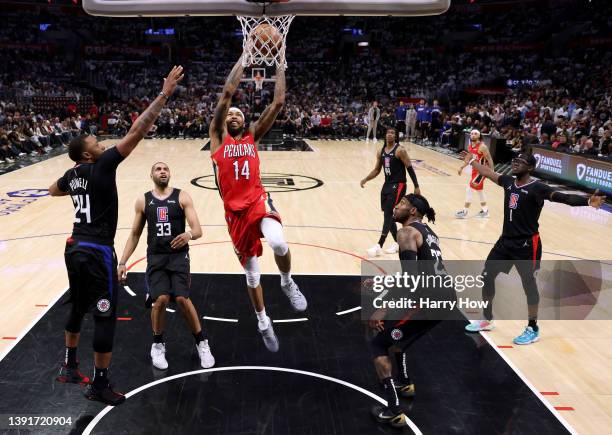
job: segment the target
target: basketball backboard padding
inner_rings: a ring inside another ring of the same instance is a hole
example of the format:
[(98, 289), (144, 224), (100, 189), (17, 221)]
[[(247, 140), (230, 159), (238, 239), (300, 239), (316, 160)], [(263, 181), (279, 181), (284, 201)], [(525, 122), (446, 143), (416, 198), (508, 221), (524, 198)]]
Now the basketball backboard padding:
[[(450, 6), (450, 0), (283, 0), (266, 5), (266, 15), (270, 16), (289, 15), (303, 15), (307, 16), (328, 15), (365, 16), (411, 16), (434, 15), (444, 13)], [(213, 16), (236, 15), (261, 16), (263, 12), (263, 5), (245, 0), (83, 0), (83, 7), (86, 12), (92, 15), (111, 16)]]

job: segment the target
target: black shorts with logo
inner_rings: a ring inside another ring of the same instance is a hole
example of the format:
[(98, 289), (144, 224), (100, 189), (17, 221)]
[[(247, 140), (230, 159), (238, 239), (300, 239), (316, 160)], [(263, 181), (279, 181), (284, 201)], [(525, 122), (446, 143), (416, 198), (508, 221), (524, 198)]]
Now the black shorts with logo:
[(77, 240), (73, 238), (69, 238), (66, 243), (65, 252), (65, 261), (68, 273), (70, 300), (74, 309), (80, 313), (89, 313), (103, 317), (115, 316), (118, 297), (117, 260), (115, 252), (112, 246)]
[(489, 254), (485, 264), (485, 270), (497, 272), (508, 273), (514, 265), (520, 273), (531, 273), (540, 269), (540, 265), (542, 253), (542, 244), (538, 233), (528, 237), (511, 238), (509, 237), (500, 237)]
[(155, 301), (160, 295), (169, 294), (173, 300), (178, 296), (189, 298), (191, 280), (190, 277), (190, 261), (188, 252), (180, 252), (169, 254), (151, 254), (147, 256), (146, 284), (151, 301)]
[(401, 199), (406, 194), (407, 184), (404, 182), (400, 182), (396, 183), (385, 183), (381, 190), (381, 209), (384, 213), (385, 210), (392, 210), (395, 206)]

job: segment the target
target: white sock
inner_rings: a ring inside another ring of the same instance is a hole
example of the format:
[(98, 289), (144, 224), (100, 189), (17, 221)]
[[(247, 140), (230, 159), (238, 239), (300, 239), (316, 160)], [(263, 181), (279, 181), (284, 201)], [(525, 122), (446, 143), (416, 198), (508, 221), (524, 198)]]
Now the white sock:
[(258, 319), (258, 328), (263, 331), (264, 330), (268, 328), (269, 324), (269, 318), (267, 317), (265, 308), (260, 312), (256, 311), (256, 315)]
[(290, 272), (284, 273), (286, 272), (280, 272), (281, 282), (281, 286), (285, 286), (289, 284), (292, 281), (291, 274)]
[(486, 206), (482, 206), (482, 212), (483, 210), (486, 214), (488, 211), (488, 207)]

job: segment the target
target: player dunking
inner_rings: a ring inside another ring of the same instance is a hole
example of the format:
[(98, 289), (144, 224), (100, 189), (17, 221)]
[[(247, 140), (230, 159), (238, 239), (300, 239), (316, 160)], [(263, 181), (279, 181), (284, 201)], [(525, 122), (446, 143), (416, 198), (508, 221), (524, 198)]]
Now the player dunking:
[[(371, 343), (374, 354), (374, 365), (379, 379), (383, 387), (388, 404), (387, 407), (378, 406), (373, 408), (372, 413), (377, 421), (387, 423), (396, 428), (405, 427), (407, 418), (399, 403), (399, 395), (407, 398), (415, 395), (415, 387), (407, 373), (406, 362), (410, 346), (444, 319), (449, 314), (428, 310), (410, 310), (401, 321), (384, 321), (387, 311), (379, 308), (368, 323), (372, 329), (379, 331)], [(435, 212), (423, 196), (416, 194), (409, 194), (401, 199), (394, 209), (393, 214), (395, 221), (401, 223), (402, 227), (397, 233), (403, 272), (412, 275), (424, 274), (429, 276), (446, 274), (438, 238), (428, 225), (422, 222), (422, 217), (427, 217), (430, 222), (435, 222)], [(454, 289), (429, 289), (433, 297), (451, 301), (456, 299)], [(400, 372), (397, 379), (393, 378), (391, 360), (389, 354), (392, 347), (395, 352), (397, 366)], [(399, 347), (399, 352), (395, 351)]]
[[(166, 308), (171, 300), (175, 301), (195, 339), (195, 343), (202, 367), (207, 368), (214, 366), (215, 362), (196, 310), (190, 298), (190, 274), (189, 241), (199, 239), (202, 235), (200, 223), (190, 195), (185, 191), (169, 186), (170, 172), (168, 165), (162, 162), (157, 162), (152, 166), (150, 175), (154, 183), (154, 188), (138, 198), (136, 202), (134, 222), (117, 270), (119, 281), (125, 282), (127, 270), (125, 265), (136, 248), (146, 221), (147, 225), (147, 262), (146, 281), (152, 305), (151, 316), (153, 339), (150, 355), (154, 367), (163, 370), (169, 368), (165, 357), (166, 349), (163, 334), (165, 323)], [(185, 219), (191, 229), (185, 229)]]
[[(464, 208), (456, 213), (455, 217), (461, 219), (467, 218), (468, 214), (468, 210), (471, 204), (473, 191), (477, 192), (480, 199), (481, 211), (475, 216), (479, 218), (486, 218), (489, 216), (485, 193), (484, 192), (484, 183), (485, 177), (480, 174), (472, 166), (469, 182), (466, 191), (466, 198)], [(464, 164), (458, 169), (458, 174), (461, 175), (464, 169), (470, 165), (469, 162), (474, 160), (481, 164), (488, 164), (492, 169), (494, 166), (493, 160), (487, 146), (482, 141), (480, 130), (473, 129), (470, 134), (470, 142), (468, 147), (468, 151), (465, 155), (464, 160)]]
[(534, 155), (520, 154), (512, 163), (512, 172), (515, 177), (498, 174), (488, 167), (476, 162), (471, 164), (481, 174), (504, 188), (504, 221), (502, 235), (488, 255), (483, 272), (484, 283), (483, 290), (483, 298), (488, 304), (484, 311), (484, 320), (474, 321), (465, 327), (467, 331), (474, 332), (493, 329), (492, 305), (495, 294), (495, 279), (499, 273), (508, 273), (515, 265), (520, 276), (527, 299), (528, 309), (528, 324), (523, 333), (514, 339), (515, 344), (529, 344), (538, 340), (540, 336), (537, 320), (539, 301), (539, 294), (534, 273), (539, 269), (542, 250), (542, 246), (538, 231), (540, 214), (545, 200), (566, 204), (572, 206), (591, 206), (598, 209), (605, 201), (605, 196), (597, 195), (597, 191), (589, 198), (557, 191), (547, 185), (532, 178), (531, 174), (537, 165)]
[(228, 76), (210, 126), (211, 152), (217, 182), (224, 206), (226, 220), (235, 251), (245, 271), (248, 292), (258, 320), (258, 329), (268, 350), (274, 352), (278, 351), (279, 345), (270, 319), (266, 314), (262, 288), (260, 284), (260, 270), (257, 258), (262, 254), (261, 237), (264, 237), (274, 252), (275, 260), (280, 272), (282, 290), (289, 299), (293, 308), (299, 312), (307, 309), (307, 301), (291, 277), (291, 255), (283, 234), (280, 216), (274, 208), (270, 197), (263, 188), (260, 177), (260, 161), (257, 147), (259, 142), (271, 127), (283, 106), (285, 98), (285, 72), (283, 67), (277, 67), (275, 89), (273, 102), (264, 110), (259, 119), (247, 128), (243, 114), (239, 108), (230, 107), (233, 95), (237, 89), (243, 74), (242, 58), (240, 58)]
[(400, 145), (398, 131), (393, 128), (387, 128), (385, 138), (385, 144), (377, 155), (375, 167), (360, 183), (362, 189), (368, 181), (374, 179), (383, 168), (385, 181), (381, 190), (381, 206), (384, 216), (383, 227), (378, 243), (367, 250), (369, 257), (375, 257), (382, 254), (382, 248), (390, 230), (394, 244), (385, 251), (390, 254), (398, 253), (397, 234), (397, 228), (393, 216), (394, 207), (406, 192), (406, 171), (409, 175), (414, 185), (414, 193), (421, 194), (416, 175), (405, 147)]
[(71, 309), (65, 329), (65, 361), (56, 380), (63, 382), (86, 384), (90, 380), (78, 371), (77, 349), (83, 317), (88, 312), (93, 313), (95, 325), (93, 343), (94, 355), (94, 378), (84, 392), (86, 398), (112, 405), (119, 405), (125, 401), (125, 395), (113, 391), (108, 379), (108, 371), (111, 360), (115, 328), (118, 290), (116, 270), (117, 266), (116, 255), (113, 248), (118, 216), (118, 202), (116, 180), (116, 168), (130, 154), (149, 131), (167, 100), (172, 94), (183, 77), (183, 67), (173, 67), (166, 80), (159, 95), (137, 119), (125, 137), (114, 147), (107, 150), (98, 141), (95, 136), (82, 135), (69, 142), (68, 155), (77, 164), (50, 186), (49, 191), (52, 196), (70, 195), (75, 206), (74, 224), (72, 234), (67, 240), (65, 250), (65, 260), (69, 278)]

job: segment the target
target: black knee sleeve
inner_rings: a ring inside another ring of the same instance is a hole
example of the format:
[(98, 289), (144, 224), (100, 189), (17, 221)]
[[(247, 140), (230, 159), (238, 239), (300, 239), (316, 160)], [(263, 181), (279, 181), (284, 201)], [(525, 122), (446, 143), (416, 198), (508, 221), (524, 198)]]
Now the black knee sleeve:
[(527, 302), (530, 306), (539, 304), (540, 299), (536, 281), (535, 277), (532, 274), (531, 276), (522, 278), (523, 287), (527, 298)]
[(482, 289), (483, 299), (492, 299), (495, 295), (495, 282), (496, 274), (490, 272), (486, 270), (482, 273), (483, 279), (483, 285)]
[(101, 353), (105, 353), (112, 352), (114, 338), (116, 319), (114, 316), (106, 317), (94, 316), (95, 326), (93, 342), (93, 346), (94, 352)]
[(378, 333), (370, 343), (374, 359), (381, 356), (388, 356), (388, 351), (389, 347), (393, 344), (391, 340), (389, 335), (389, 331), (385, 330)]
[(82, 321), (84, 317), (85, 313), (78, 313), (73, 307), (70, 311), (68, 319), (65, 328), (65, 330), (71, 333), (80, 333)]
[(384, 211), (383, 233), (386, 237), (390, 230), (393, 236), (394, 234), (394, 239), (396, 238), (397, 230), (395, 223), (393, 220), (393, 213), (392, 209), (386, 208)]

